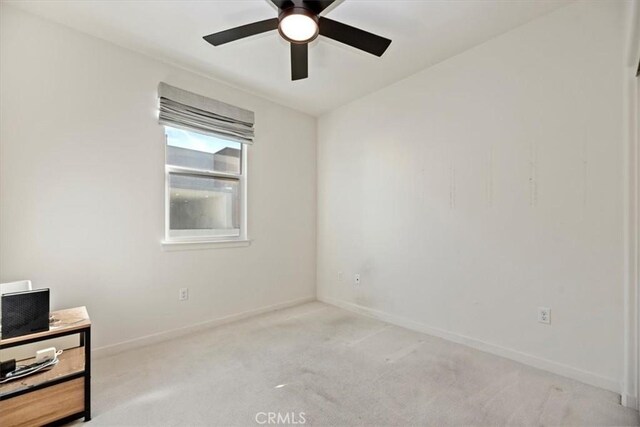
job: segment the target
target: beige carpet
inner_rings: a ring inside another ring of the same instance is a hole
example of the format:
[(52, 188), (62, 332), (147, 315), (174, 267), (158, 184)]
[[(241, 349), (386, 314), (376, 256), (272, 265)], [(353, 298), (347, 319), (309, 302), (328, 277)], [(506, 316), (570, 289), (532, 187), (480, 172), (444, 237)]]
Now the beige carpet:
[(159, 344), (93, 361), (93, 425), (118, 426), (136, 426), (257, 425), (270, 420), (310, 425), (399, 425), (639, 425), (637, 412), (621, 407), (618, 395), (522, 365), (512, 361), (350, 313), (334, 307), (315, 302), (245, 320)]

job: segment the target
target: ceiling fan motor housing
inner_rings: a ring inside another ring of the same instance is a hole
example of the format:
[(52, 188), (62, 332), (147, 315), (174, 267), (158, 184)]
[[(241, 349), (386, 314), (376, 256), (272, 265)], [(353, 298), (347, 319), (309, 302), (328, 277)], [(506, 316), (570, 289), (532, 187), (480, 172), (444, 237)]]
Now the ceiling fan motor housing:
[[(305, 7), (301, 6), (293, 6), (282, 10), (278, 17), (279, 21), (278, 30), (279, 34), (286, 40), (295, 44), (306, 44), (316, 39), (319, 34), (319, 20), (317, 14)], [(282, 28), (283, 21), (287, 18), (296, 15), (300, 15), (311, 19), (315, 24), (315, 33), (310, 38), (306, 38), (303, 40), (295, 40), (288, 36)]]

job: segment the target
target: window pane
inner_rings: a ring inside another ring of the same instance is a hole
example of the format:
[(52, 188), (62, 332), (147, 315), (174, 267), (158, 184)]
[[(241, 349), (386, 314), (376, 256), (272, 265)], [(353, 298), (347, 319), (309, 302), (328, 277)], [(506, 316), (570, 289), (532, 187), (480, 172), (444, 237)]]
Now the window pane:
[(167, 142), (166, 163), (169, 165), (211, 171), (241, 174), (241, 156), (242, 144), (215, 137), (174, 128), (166, 127)]
[(178, 174), (171, 173), (169, 177), (170, 203), (170, 237), (200, 237), (223, 236), (240, 236), (239, 184), (239, 180)]

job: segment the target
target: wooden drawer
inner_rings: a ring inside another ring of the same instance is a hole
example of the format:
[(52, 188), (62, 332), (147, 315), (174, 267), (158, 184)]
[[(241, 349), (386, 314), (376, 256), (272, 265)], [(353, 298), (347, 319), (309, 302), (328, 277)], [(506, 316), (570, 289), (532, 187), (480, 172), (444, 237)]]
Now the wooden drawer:
[(0, 416), (2, 427), (25, 426), (40, 426), (80, 412), (84, 410), (84, 378), (78, 378), (73, 380), (65, 382), (5, 400), (0, 401)]

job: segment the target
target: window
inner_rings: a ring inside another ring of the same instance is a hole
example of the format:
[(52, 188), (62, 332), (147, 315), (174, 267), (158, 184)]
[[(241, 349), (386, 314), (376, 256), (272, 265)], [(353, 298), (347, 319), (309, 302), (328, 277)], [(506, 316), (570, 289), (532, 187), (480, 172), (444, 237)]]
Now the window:
[(160, 82), (158, 86), (158, 123), (164, 126), (166, 138), (165, 153), (165, 243), (171, 245), (178, 243), (177, 248), (188, 248), (189, 244), (231, 242), (230, 246), (244, 246), (248, 244), (247, 234), (246, 175), (247, 146), (254, 143), (254, 112)]
[(242, 143), (186, 130), (165, 126), (166, 144), (166, 158), (165, 162), (166, 178), (166, 241), (185, 242), (242, 240), (246, 239), (246, 205), (245, 201), (246, 187), (245, 175), (246, 165), (246, 148)]

